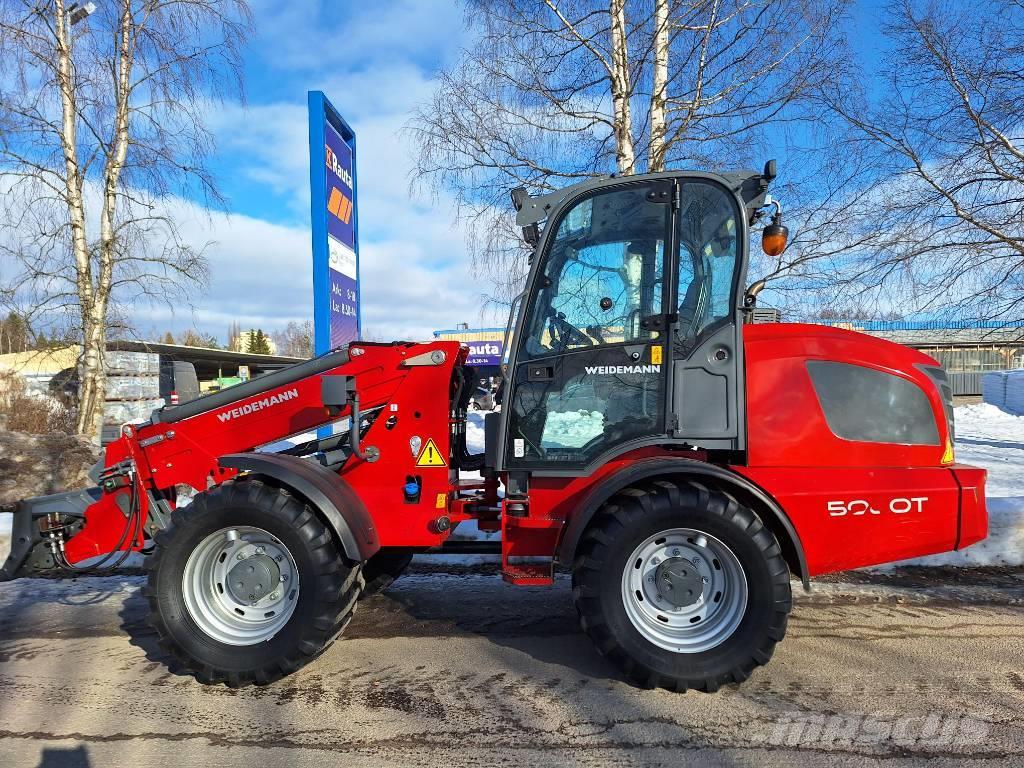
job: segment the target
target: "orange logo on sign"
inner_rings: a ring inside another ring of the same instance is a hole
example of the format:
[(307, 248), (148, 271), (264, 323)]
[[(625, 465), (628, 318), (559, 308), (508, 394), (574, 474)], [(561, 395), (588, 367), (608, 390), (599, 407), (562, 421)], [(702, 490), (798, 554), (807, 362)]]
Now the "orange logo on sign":
[(350, 223), (353, 207), (352, 201), (346, 196), (336, 187), (332, 187), (332, 189), (327, 206), (329, 212), (346, 224)]

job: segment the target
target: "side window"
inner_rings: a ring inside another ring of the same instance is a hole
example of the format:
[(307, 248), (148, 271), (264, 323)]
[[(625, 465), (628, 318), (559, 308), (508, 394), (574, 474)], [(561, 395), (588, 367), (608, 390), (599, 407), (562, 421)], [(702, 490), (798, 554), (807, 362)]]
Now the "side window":
[(542, 286), (532, 306), (525, 345), (526, 358), (535, 358), (586, 347), (629, 342), (645, 342), (657, 337), (659, 332), (643, 329), (644, 318), (662, 313), (663, 265), (670, 206), (648, 200), (649, 184), (601, 193), (580, 202), (560, 220), (554, 241), (546, 256)]
[(733, 291), (737, 266), (737, 238), (738, 226), (735, 200), (716, 185), (702, 182), (689, 182), (682, 185), (678, 224), (679, 246), (678, 292), (679, 308), (679, 342), (686, 348), (691, 347), (702, 330), (733, 314)]
[(806, 362), (815, 392), (820, 403), (830, 430), (838, 437), (846, 440), (885, 443), (928, 445), (939, 445), (940, 440), (934, 412), (925, 392), (913, 382), (885, 372), (858, 365), (829, 361), (814, 360)]

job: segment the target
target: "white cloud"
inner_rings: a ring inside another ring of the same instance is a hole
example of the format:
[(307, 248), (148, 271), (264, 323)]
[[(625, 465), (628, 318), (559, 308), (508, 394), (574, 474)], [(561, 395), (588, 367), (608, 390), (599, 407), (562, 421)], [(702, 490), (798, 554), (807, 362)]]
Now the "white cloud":
[[(311, 238), (308, 227), (273, 223), (239, 214), (211, 214), (192, 204), (177, 200), (168, 204), (180, 226), (183, 239), (197, 248), (209, 243), (206, 253), (210, 264), (210, 285), (207, 293), (195, 296), (191, 307), (182, 305), (172, 308), (160, 304), (134, 310), (135, 324), (142, 333), (193, 327), (222, 336), (231, 322), (272, 330), (312, 316), (312, 287)], [(416, 222), (423, 214), (403, 217), (403, 226), (414, 227), (402, 236), (364, 241), (360, 249), (364, 334), (376, 339), (427, 339), (435, 329), (448, 328), (459, 322), (480, 323), (483, 290), (477, 282), (469, 278), (463, 258), (439, 259), (434, 254), (461, 254), (462, 234), (450, 228), (426, 224), (417, 231)]]
[[(452, 200), (411, 199), (409, 192), (411, 149), (401, 130), (414, 108), (428, 98), (433, 86), (430, 69), (457, 52), (463, 29), (459, 5), (443, 0), (404, 0), (380, 9), (377, 4), (324, 5), (312, 2), (253, 4), (258, 32), (251, 52), (276, 81), (249, 82), (250, 105), (212, 104), (206, 120), (215, 137), (221, 176), (230, 175), (233, 188), (246, 185), (251, 195), (238, 195), (233, 212), (216, 214), (175, 198), (164, 201), (178, 219), (185, 242), (198, 247), (210, 243), (206, 251), (210, 264), (210, 288), (186, 306), (128, 307), (141, 334), (195, 328), (223, 337), (232, 322), (274, 330), (289, 322), (313, 317), (310, 223), (309, 161), (306, 89), (322, 89), (355, 129), (358, 139), (358, 180), (363, 333), (374, 338), (429, 338), (432, 330), (459, 324), (503, 324), (503, 318), (481, 315), (487, 285), (472, 277), (463, 230), (456, 225)], [(290, 94), (286, 100), (261, 98), (266, 89)]]

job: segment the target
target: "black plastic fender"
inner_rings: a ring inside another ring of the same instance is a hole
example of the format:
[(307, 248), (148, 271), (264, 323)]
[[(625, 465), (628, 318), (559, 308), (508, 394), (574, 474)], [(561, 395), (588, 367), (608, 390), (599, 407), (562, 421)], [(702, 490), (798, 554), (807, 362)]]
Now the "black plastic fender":
[[(775, 519), (763, 521), (769, 526), (776, 522), (787, 535), (794, 550), (804, 590), (809, 590), (810, 585), (804, 550), (798, 534), (790, 519), (774, 499), (758, 486), (745, 478), (720, 466), (685, 458), (652, 458), (638, 461), (604, 479), (592, 488), (574, 512), (563, 534), (557, 553), (559, 563), (572, 563), (578, 543), (600, 507), (620, 490), (642, 480), (660, 476), (672, 476), (696, 479), (707, 478), (715, 486), (751, 499), (756, 502), (755, 512), (762, 513), (766, 509)], [(779, 541), (785, 554), (786, 542)]]
[(220, 465), (272, 479), (278, 484), (292, 490), (319, 511), (336, 536), (348, 558), (360, 562), (366, 561), (380, 549), (379, 538), (371, 515), (353, 489), (334, 472), (312, 461), (293, 456), (278, 454), (243, 453), (225, 455), (218, 460)]

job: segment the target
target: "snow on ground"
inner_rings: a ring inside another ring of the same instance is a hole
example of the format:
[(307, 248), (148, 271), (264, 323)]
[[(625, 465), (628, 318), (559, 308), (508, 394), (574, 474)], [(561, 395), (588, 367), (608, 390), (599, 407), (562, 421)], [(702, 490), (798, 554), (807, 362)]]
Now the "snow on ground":
[[(966, 566), (997, 565), (1024, 565), (1024, 416), (1011, 415), (990, 404), (983, 403), (955, 408), (956, 442), (956, 458), (958, 462), (978, 466), (988, 470), (986, 497), (989, 520), (988, 538), (962, 551), (945, 553), (901, 562), (897, 565), (943, 565)], [(877, 569), (891, 569), (892, 564)]]
[(10, 552), (11, 534), (12, 529), (13, 515), (5, 513), (0, 515), (0, 565), (6, 560)]

